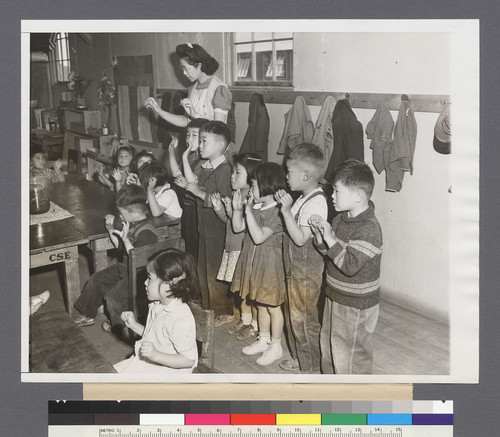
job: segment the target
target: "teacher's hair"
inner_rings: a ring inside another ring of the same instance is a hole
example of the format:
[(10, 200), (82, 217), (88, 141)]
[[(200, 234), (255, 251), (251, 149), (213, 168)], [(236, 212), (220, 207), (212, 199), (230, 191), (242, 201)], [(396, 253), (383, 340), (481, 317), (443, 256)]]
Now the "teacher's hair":
[(216, 59), (211, 56), (204, 48), (197, 44), (179, 44), (176, 48), (176, 52), (179, 58), (185, 59), (190, 65), (201, 64), (201, 71), (210, 76), (214, 74), (218, 70), (219, 64)]

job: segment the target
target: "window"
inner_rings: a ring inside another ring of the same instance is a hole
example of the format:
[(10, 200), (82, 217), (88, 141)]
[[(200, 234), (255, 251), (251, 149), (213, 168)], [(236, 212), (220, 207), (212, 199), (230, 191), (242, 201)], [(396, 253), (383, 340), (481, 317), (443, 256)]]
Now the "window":
[(234, 85), (257, 85), (292, 86), (293, 51), (293, 32), (282, 33), (263, 32), (232, 33), (233, 73), (233, 81)]
[(68, 34), (66, 33), (51, 34), (51, 40), (49, 44), (53, 47), (49, 54), (50, 68), (53, 85), (60, 82), (67, 82), (71, 69), (70, 65), (69, 44)]

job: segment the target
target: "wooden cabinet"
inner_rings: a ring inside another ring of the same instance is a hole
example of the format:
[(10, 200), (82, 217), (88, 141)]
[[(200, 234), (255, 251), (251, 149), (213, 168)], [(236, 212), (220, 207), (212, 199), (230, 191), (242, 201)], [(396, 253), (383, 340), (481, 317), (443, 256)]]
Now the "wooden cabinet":
[(85, 135), (96, 135), (100, 133), (102, 128), (101, 115), (100, 111), (81, 110), (73, 109), (64, 109), (64, 128), (73, 132)]

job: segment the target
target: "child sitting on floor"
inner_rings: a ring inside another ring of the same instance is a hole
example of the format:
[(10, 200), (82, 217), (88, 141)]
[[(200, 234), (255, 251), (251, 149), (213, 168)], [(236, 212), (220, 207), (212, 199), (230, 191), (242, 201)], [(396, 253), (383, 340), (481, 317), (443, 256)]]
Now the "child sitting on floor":
[(135, 355), (114, 365), (118, 373), (167, 373), (174, 372), (191, 373), (197, 364), (198, 352), (196, 341), (196, 327), (194, 318), (189, 307), (186, 303), (189, 299), (190, 293), (199, 287), (194, 259), (187, 253), (171, 248), (158, 254), (148, 263), (147, 268), (148, 277), (145, 283), (147, 296), (150, 301), (146, 327), (137, 322), (133, 312), (127, 310), (120, 315), (126, 326), (143, 338), (135, 343)]
[[(106, 306), (111, 321), (105, 320), (102, 327), (105, 332), (110, 332), (112, 325), (119, 329), (123, 325), (120, 315), (128, 306), (128, 275), (127, 256), (125, 256), (123, 262), (112, 265), (103, 270), (95, 272), (88, 280), (74, 306), (80, 313), (73, 319), (78, 326), (94, 325), (98, 308), (103, 304), (103, 298), (106, 302)], [(156, 229), (148, 216), (147, 195), (144, 189), (136, 185), (125, 185), (116, 195), (115, 203), (123, 223), (123, 229), (119, 232), (114, 226), (114, 216), (110, 214), (105, 217), (107, 230), (111, 241), (115, 247), (123, 247), (127, 255), (132, 248), (156, 243), (158, 239)]]
[(135, 149), (131, 146), (120, 146), (113, 158), (113, 166), (114, 168), (111, 175), (106, 173), (104, 167), (101, 166), (97, 171), (97, 178), (100, 183), (113, 190), (118, 192), (125, 183), (126, 180), (129, 173), (129, 168), (135, 153)]
[(39, 183), (45, 186), (51, 183), (64, 182), (65, 177), (61, 170), (62, 162), (60, 159), (54, 162), (52, 169), (46, 167), (46, 158), (41, 146), (37, 144), (31, 144), (30, 151), (30, 177), (34, 182)]

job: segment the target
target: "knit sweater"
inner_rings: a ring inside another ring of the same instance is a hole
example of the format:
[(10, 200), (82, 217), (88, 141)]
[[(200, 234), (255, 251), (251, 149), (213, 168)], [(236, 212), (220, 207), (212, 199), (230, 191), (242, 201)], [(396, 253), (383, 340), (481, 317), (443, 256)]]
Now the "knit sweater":
[(382, 251), (382, 231), (379, 223), (374, 213), (374, 204), (370, 201), (369, 208), (355, 217), (350, 218), (347, 212), (337, 215), (332, 221), (332, 233), (337, 242), (327, 250), (325, 246), (317, 248), (324, 253), (326, 252), (326, 285), (325, 292), (328, 297), (337, 303), (359, 309), (367, 309), (379, 303), (380, 297), (380, 267)]

